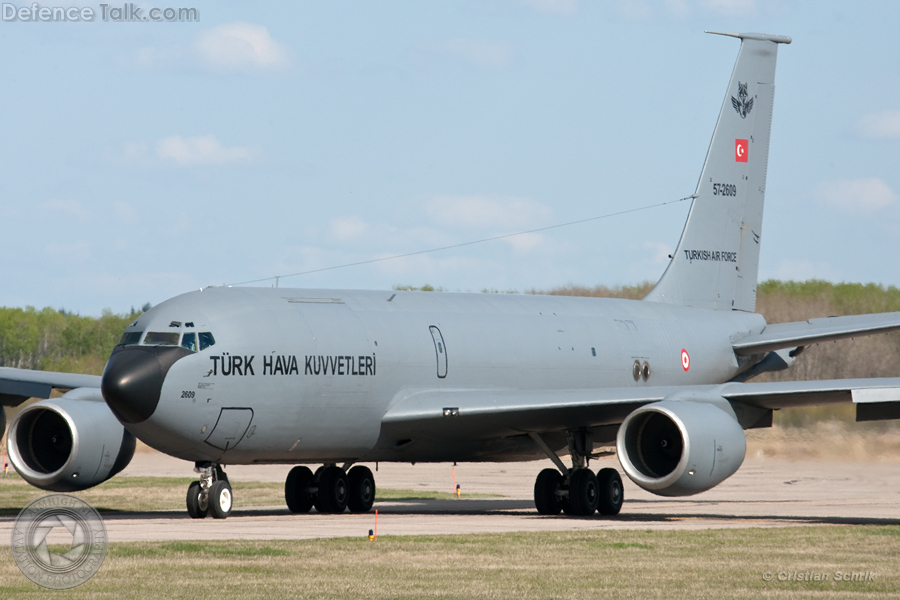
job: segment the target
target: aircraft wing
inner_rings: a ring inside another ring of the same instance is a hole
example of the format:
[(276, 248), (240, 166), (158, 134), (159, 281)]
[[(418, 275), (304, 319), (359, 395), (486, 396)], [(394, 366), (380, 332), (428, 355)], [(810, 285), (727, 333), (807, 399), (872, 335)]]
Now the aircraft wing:
[(719, 396), (750, 409), (739, 415), (745, 428), (765, 425), (769, 409), (850, 402), (857, 404), (857, 420), (873, 420), (900, 418), (900, 378), (856, 379), (788, 382), (728, 383), (714, 385), (587, 389), (583, 390), (438, 390), (414, 392), (396, 402), (383, 418), (383, 430), (444, 438), (473, 439), (519, 435), (529, 432), (546, 432), (609, 426), (616, 428), (630, 412), (645, 404), (660, 401), (675, 393), (693, 392)]
[(803, 321), (768, 325), (763, 332), (743, 338), (732, 344), (736, 354), (745, 356), (764, 353), (780, 349), (802, 346), (845, 338), (900, 330), (900, 312), (820, 318)]
[(100, 389), (101, 376), (44, 371), (39, 371), (6, 367), (0, 367), (0, 405), (7, 406), (16, 406), (29, 398), (49, 398), (53, 389), (67, 390), (86, 387)]

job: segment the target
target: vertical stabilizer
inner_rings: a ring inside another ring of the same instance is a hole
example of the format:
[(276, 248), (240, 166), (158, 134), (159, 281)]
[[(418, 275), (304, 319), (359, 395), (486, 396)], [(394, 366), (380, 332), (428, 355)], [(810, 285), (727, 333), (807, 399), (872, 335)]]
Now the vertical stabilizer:
[(722, 310), (755, 311), (759, 251), (774, 93), (774, 78), (778, 43), (791, 43), (788, 36), (749, 34), (721, 34), (741, 38), (741, 46), (714, 132), (686, 224), (676, 251), (665, 272), (646, 300)]

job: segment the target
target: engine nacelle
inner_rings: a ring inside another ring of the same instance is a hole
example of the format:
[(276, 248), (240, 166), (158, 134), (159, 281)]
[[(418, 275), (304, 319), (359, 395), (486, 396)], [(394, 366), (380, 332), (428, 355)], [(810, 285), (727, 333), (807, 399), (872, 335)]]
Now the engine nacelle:
[(11, 422), (7, 440), (8, 454), (17, 472), (32, 485), (45, 490), (60, 492), (79, 491), (104, 482), (125, 468), (133, 457), (136, 443), (135, 437), (124, 429), (103, 400), (99, 389), (80, 388), (72, 391), (59, 398), (39, 401), (22, 410)]
[(742, 464), (746, 451), (746, 437), (730, 405), (723, 397), (684, 393), (671, 396), (662, 401), (643, 406), (626, 417), (619, 429), (617, 437), (617, 452), (621, 465), (629, 477), (640, 487), (655, 494), (665, 496), (688, 496), (711, 489), (735, 473)]

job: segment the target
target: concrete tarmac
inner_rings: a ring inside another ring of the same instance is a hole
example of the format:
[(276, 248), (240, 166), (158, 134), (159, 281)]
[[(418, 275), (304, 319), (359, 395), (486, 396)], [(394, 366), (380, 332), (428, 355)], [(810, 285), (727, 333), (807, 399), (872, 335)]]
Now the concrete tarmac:
[[(532, 498), (534, 479), (541, 469), (553, 466), (549, 461), (518, 463), (461, 464), (455, 467), (455, 480), (461, 487), (461, 500), (376, 501), (378, 535), (440, 535), (466, 533), (631, 529), (670, 530), (836, 524), (900, 524), (900, 465), (883, 463), (794, 462), (766, 459), (748, 459), (738, 473), (711, 491), (688, 498), (662, 498), (643, 491), (625, 477), (625, 505), (617, 517), (546, 517), (536, 514)], [(235, 510), (227, 520), (192, 520), (182, 511), (103, 513), (110, 542), (143, 541), (252, 539), (304, 539), (338, 537), (365, 537), (375, 526), (375, 512), (367, 514), (320, 515), (315, 512), (294, 516), (283, 506)], [(454, 470), (451, 464), (381, 464), (375, 474), (377, 487), (395, 489), (453, 491)], [(155, 452), (140, 452), (120, 476), (191, 476), (193, 465)], [(226, 466), (231, 481), (283, 481), (290, 466)], [(0, 517), (0, 544), (9, 545), (13, 517)], [(591, 468), (619, 467), (615, 458), (592, 462)], [(469, 498), (471, 494), (500, 495), (492, 498)]]

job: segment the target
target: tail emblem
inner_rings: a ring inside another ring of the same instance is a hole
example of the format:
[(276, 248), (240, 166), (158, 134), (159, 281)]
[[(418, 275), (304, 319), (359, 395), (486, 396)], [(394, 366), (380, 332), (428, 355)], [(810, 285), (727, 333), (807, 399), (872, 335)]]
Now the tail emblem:
[(745, 139), (735, 139), (735, 162), (748, 162), (748, 153), (749, 141)]
[(731, 98), (732, 105), (737, 113), (744, 119), (751, 111), (753, 106), (754, 100), (753, 98), (748, 98), (748, 82), (744, 83), (738, 82), (739, 86), (738, 99), (733, 96)]

